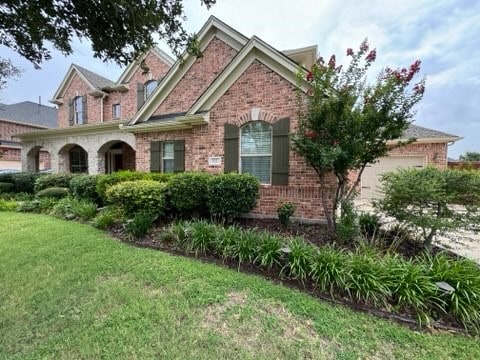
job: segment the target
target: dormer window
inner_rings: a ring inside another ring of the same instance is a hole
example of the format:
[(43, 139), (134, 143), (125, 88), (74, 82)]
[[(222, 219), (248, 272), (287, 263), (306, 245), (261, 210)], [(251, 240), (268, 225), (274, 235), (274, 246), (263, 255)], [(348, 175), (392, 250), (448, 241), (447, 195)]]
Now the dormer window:
[(157, 83), (159, 83), (155, 80), (149, 80), (151, 81), (147, 81), (144, 85), (144, 100), (147, 100), (151, 95), (157, 86)]
[(84, 110), (83, 105), (83, 98), (80, 96), (78, 96), (74, 98), (73, 105), (74, 124), (76, 125), (83, 124), (83, 120), (84, 118), (83, 114)]

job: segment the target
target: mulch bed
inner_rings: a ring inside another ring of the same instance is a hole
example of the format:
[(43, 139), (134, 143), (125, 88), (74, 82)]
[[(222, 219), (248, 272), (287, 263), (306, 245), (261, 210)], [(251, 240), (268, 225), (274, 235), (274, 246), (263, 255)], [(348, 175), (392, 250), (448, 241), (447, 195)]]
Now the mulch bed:
[[(229, 259), (223, 260), (209, 253), (193, 253), (174, 247), (171, 243), (160, 241), (158, 236), (171, 221), (157, 225), (147, 236), (132, 241), (126, 234), (122, 226), (118, 225), (109, 230), (110, 234), (121, 241), (137, 247), (155, 249), (179, 256), (196, 259), (246, 273), (258, 275), (276, 283), (300, 290), (320, 299), (336, 304), (347, 306), (354, 310), (389, 319), (417, 330), (432, 331), (443, 331), (468, 334), (464, 328), (459, 324), (446, 319), (432, 323), (429, 327), (419, 327), (413, 313), (394, 314), (386, 308), (381, 309), (365, 302), (355, 302), (346, 296), (342, 297), (333, 297), (329, 294), (320, 292), (310, 283), (303, 284), (297, 280), (285, 277), (280, 274), (280, 268), (276, 267), (269, 269), (259, 267), (249, 263), (238, 264), (238, 262)], [(267, 231), (286, 236), (302, 236), (312, 243), (321, 246), (332, 242), (326, 235), (326, 227), (321, 224), (293, 224), (290, 228), (286, 229), (280, 225), (276, 219), (240, 219), (235, 224), (244, 229), (254, 229), (260, 231)], [(395, 250), (400, 254), (407, 257), (418, 256), (422, 250), (421, 244), (412, 240), (407, 240)], [(341, 245), (347, 249), (355, 249), (355, 243)], [(434, 252), (442, 251), (444, 249), (436, 248)]]

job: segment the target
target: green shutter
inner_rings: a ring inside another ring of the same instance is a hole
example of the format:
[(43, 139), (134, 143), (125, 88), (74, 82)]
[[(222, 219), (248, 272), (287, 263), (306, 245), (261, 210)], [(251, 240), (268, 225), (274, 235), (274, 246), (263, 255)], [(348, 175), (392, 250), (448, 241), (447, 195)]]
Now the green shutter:
[(175, 173), (180, 172), (184, 172), (185, 170), (185, 141), (183, 140), (175, 140), (174, 143), (174, 171)]
[(150, 145), (150, 160), (151, 164), (150, 169), (151, 172), (157, 172), (161, 171), (161, 142), (159, 141), (152, 141)]
[(288, 185), (289, 165), (289, 132), (290, 122), (289, 118), (283, 118), (272, 125), (273, 136), (272, 151), (272, 185)]
[(68, 120), (69, 126), (73, 126), (74, 124), (74, 106), (73, 99), (69, 99), (68, 104)]
[(140, 109), (144, 102), (144, 84), (142, 83), (137, 83), (137, 110)]
[(224, 127), (224, 172), (238, 172), (239, 160), (239, 129), (237, 126), (230, 124), (225, 124)]
[(88, 116), (87, 101), (87, 95), (83, 95), (85, 96), (82, 96), (82, 112), (83, 110), (82, 116), (83, 124), (87, 124), (88, 120)]

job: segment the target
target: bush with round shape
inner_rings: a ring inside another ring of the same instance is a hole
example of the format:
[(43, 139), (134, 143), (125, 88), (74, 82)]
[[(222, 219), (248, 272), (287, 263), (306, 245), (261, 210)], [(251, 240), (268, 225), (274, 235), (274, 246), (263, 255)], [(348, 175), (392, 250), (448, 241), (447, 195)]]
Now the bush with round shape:
[(8, 193), (13, 192), (15, 185), (13, 183), (9, 182), (0, 182), (0, 193)]
[(77, 174), (63, 173), (57, 174), (49, 174), (38, 177), (35, 181), (34, 189), (35, 193), (37, 193), (42, 190), (53, 187), (64, 188), (69, 188), (71, 179), (78, 175)]
[(279, 220), (282, 225), (282, 226), (287, 227), (290, 225), (291, 221), (291, 216), (293, 216), (295, 212), (296, 208), (294, 204), (290, 202), (282, 202), (277, 208), (277, 215)]
[(10, 183), (15, 184), (11, 192), (18, 193), (30, 193), (30, 194), (34, 192), (34, 186), (36, 179), (44, 175), (38, 173), (8, 173), (4, 174), (0, 174), (0, 182), (6, 183)]
[(73, 196), (78, 199), (83, 199), (92, 201), (96, 202), (99, 200), (99, 196), (96, 190), (97, 180), (97, 176), (91, 175), (80, 175), (72, 178), (69, 183), (69, 187), (71, 191)]
[(142, 211), (161, 216), (164, 214), (166, 207), (165, 192), (166, 184), (152, 180), (139, 180), (135, 181), (124, 181), (112, 186), (107, 189), (106, 196), (107, 203), (114, 205), (124, 210), (127, 215), (132, 215), (137, 212)]
[(127, 181), (146, 180), (151, 180), (161, 182), (167, 182), (173, 174), (161, 173), (152, 173), (132, 171), (125, 170), (127, 171), (120, 171), (109, 174), (101, 175), (97, 176), (97, 181), (96, 190), (100, 197), (105, 201), (107, 196), (106, 193), (108, 188), (116, 184)]
[(181, 216), (194, 217), (198, 217), (208, 213), (207, 202), (207, 193), (210, 179), (213, 176), (206, 173), (197, 172), (185, 173), (180, 173), (172, 176), (167, 185), (167, 193), (169, 198), (169, 202), (174, 210)]
[(256, 205), (259, 195), (259, 181), (253, 175), (247, 174), (230, 173), (213, 176), (209, 183), (207, 203), (210, 213), (215, 218), (224, 222), (230, 222), (235, 218), (243, 214), (250, 212)]
[(51, 198), (60, 199), (65, 197), (69, 195), (69, 190), (68, 188), (60, 187), (50, 187), (44, 189), (37, 192), (35, 196), (38, 198)]

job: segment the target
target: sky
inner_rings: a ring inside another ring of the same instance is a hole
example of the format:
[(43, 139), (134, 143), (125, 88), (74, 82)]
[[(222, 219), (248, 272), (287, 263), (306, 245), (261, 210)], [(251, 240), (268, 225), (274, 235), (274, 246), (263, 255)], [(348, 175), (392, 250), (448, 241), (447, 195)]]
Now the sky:
[[(340, 63), (345, 61), (345, 50), (349, 47), (356, 48), (365, 37), (377, 51), (377, 60), (372, 75), (383, 67), (407, 67), (417, 59), (422, 61), (421, 75), (426, 76), (427, 82), (424, 98), (416, 108), (415, 124), (464, 137), (449, 148), (449, 157), (456, 158), (466, 151), (480, 151), (480, 0), (355, 0), (217, 0), (217, 4), (208, 10), (197, 0), (185, 0), (184, 5), (187, 18), (184, 26), (191, 33), (198, 31), (211, 14), (247, 36), (255, 35), (281, 51), (317, 44), (319, 53), (324, 59), (335, 53)], [(25, 71), (18, 80), (10, 81), (7, 88), (0, 93), (0, 102), (9, 104), (26, 100), (48, 104), (71, 64), (76, 63), (113, 80), (117, 80), (122, 70), (113, 63), (106, 63), (93, 58), (90, 44), (86, 41), (73, 43), (74, 53), (67, 57), (58, 52), (52, 51), (52, 59), (42, 65), (41, 70), (35, 70), (30, 63), (5, 47), (0, 47), (0, 57), (8, 57)], [(159, 47), (168, 52), (168, 47), (160, 42)]]

